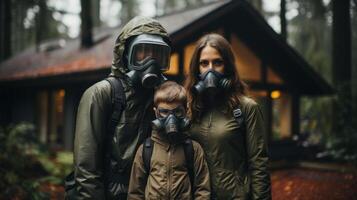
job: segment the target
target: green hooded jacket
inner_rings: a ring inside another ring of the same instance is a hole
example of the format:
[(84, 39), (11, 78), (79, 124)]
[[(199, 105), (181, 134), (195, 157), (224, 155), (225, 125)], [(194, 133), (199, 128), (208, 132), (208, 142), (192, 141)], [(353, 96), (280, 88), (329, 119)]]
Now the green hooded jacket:
[(271, 188), (269, 172), (267, 168), (268, 164), (268, 158), (265, 138), (265, 130), (261, 111), (258, 104), (253, 100), (244, 96), (240, 98), (241, 109), (244, 119), (244, 123), (239, 124), (226, 104), (215, 101), (217, 106), (212, 106), (204, 110), (200, 119), (193, 121), (190, 131), (192, 138), (199, 142), (204, 150), (210, 174), (212, 190), (211, 193), (213, 199), (224, 200), (228, 199), (243, 200), (267, 200), (271, 199)]
[(146, 17), (135, 17), (123, 27), (118, 37), (115, 42), (111, 76), (117, 77), (122, 83), (126, 100), (126, 104), (111, 140), (111, 148), (108, 148), (106, 135), (108, 134), (108, 123), (110, 119), (112, 111), (111, 94), (111, 87), (108, 81), (103, 80), (93, 85), (85, 91), (82, 97), (78, 108), (75, 135), (74, 153), (75, 173), (75, 178), (79, 199), (121, 199), (126, 195), (128, 186), (131, 166), (135, 155), (136, 150), (145, 138), (149, 136), (151, 129), (151, 122), (154, 117), (152, 105), (153, 93), (153, 89), (138, 89), (133, 87), (129, 79), (125, 74), (129, 71), (126, 65), (126, 60), (124, 56), (125, 46), (132, 37), (145, 33), (158, 35), (162, 36), (167, 43), (170, 44), (167, 32), (157, 21)]

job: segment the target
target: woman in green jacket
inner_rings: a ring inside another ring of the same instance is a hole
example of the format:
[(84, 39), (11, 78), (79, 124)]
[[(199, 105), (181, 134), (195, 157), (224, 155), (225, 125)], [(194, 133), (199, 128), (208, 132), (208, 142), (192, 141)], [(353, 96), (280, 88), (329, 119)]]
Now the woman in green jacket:
[(230, 45), (223, 37), (217, 34), (207, 34), (198, 41), (191, 60), (189, 75), (185, 83), (185, 87), (189, 93), (188, 97), (189, 107), (189, 114), (192, 119), (192, 123), (191, 128), (192, 138), (199, 142), (204, 150), (210, 172), (213, 199), (225, 200), (230, 199), (271, 199), (271, 192), (270, 177), (267, 169), (268, 161), (263, 120), (261, 111), (258, 104), (253, 100), (245, 95), (245, 84), (240, 80), (235, 61), (234, 54)]

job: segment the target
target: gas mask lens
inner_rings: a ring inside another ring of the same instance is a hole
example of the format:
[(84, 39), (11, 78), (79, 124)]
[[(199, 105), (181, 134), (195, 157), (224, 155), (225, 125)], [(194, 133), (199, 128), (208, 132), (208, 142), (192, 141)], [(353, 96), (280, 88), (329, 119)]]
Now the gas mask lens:
[(155, 35), (146, 34), (142, 34), (135, 37), (128, 46), (129, 50), (127, 55), (128, 63), (128, 69), (130, 70), (127, 74), (131, 81), (133, 85), (140, 86), (147, 88), (152, 88), (164, 81), (165, 77), (162, 75), (162, 71), (166, 71), (169, 67), (170, 51), (170, 46), (165, 42), (161, 36)]
[(155, 60), (155, 61), (161, 70), (164, 71), (168, 69), (169, 65), (170, 52), (170, 48), (167, 46), (162, 45), (158, 44), (142, 43), (141, 43), (134, 45), (131, 59), (132, 66), (140, 70), (141, 66), (143, 66), (150, 60)]
[(158, 108), (158, 117), (161, 118), (165, 118), (169, 116), (171, 114), (172, 114), (177, 118), (184, 118), (185, 116), (185, 110), (183, 106), (180, 106), (176, 108), (171, 110), (169, 109)]

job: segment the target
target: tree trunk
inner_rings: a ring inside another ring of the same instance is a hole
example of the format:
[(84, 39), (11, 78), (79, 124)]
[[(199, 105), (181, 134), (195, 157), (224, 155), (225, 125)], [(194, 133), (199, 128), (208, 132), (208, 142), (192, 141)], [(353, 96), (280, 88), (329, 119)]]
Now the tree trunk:
[(286, 12), (286, 0), (281, 0), (280, 5), (280, 14), (281, 30), (281, 34), (282, 36), (286, 41), (287, 37), (287, 29)]
[(11, 6), (11, 0), (3, 0), (1, 1), (0, 2), (0, 49), (0, 61), (4, 60), (10, 57), (11, 55)]
[(337, 101), (334, 107), (334, 123), (333, 128), (335, 133), (344, 129), (351, 125), (352, 112), (351, 91), (351, 42), (350, 7), (350, 0), (332, 0), (333, 21), (333, 25), (332, 29), (333, 33), (333, 47), (332, 51), (333, 55), (333, 80), (335, 87), (337, 91)]
[[(357, 102), (357, 0), (355, 0), (355, 2), (353, 6), (353, 10), (352, 15), (353, 13), (351, 25), (352, 31), (352, 55), (355, 55), (353, 56), (352, 57), (352, 78), (351, 82), (352, 98), (352, 102)], [(354, 124), (357, 124), (357, 103), (355, 103), (351, 106), (354, 106), (353, 111), (355, 118)]]
[(93, 26), (95, 27), (99, 27), (101, 25), (100, 16), (100, 0), (92, 0), (92, 7), (93, 15), (92, 13), (93, 19)]
[(21, 15), (20, 10), (21, 4), (14, 4), (16, 5), (15, 10), (15, 17), (13, 14), (14, 20), (13, 26), (13, 30), (15, 34), (16, 35), (12, 41), (14, 42), (14, 46), (13, 51), (15, 54), (21, 50), (21, 40), (22, 34), (19, 28), (22, 24)]
[(36, 23), (36, 49), (39, 50), (40, 43), (49, 38), (48, 36), (49, 34), (49, 26), (48, 22), (49, 18), (48, 9), (47, 5), (46, 0), (39, 0), (38, 3), (39, 9), (39, 13), (37, 14)]
[(27, 42), (25, 37), (25, 33), (24, 20), (26, 16), (26, 12), (27, 10), (25, 5), (23, 4), (19, 4), (20, 8), (19, 6), (19, 26), (17, 27), (19, 31), (20, 39), (19, 37), (20, 47), (19, 52), (24, 50), (23, 49), (27, 46), (26, 44)]
[(120, 1), (122, 5), (120, 19), (121, 17), (121, 24), (125, 24), (126, 23), (134, 17), (137, 13), (137, 0), (120, 0)]
[(83, 48), (87, 48), (93, 45), (92, 27), (93, 27), (91, 12), (92, 7), (91, 5), (91, 1), (85, 0), (81, 0), (81, 11), (80, 15), (81, 19), (81, 47)]

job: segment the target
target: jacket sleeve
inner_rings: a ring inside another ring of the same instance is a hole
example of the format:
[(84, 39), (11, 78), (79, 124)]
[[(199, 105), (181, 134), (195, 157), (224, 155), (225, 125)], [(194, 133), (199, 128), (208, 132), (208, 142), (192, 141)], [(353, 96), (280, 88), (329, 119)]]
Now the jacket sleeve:
[(126, 199), (135, 200), (144, 200), (145, 198), (145, 190), (148, 176), (143, 162), (142, 151), (143, 145), (141, 145), (138, 149), (136, 153), (132, 167), (129, 185), (128, 192), (128, 198)]
[(210, 187), (210, 179), (208, 166), (205, 159), (203, 150), (202, 148), (197, 142), (193, 141), (194, 153), (194, 175), (195, 175), (193, 191), (194, 189), (194, 199), (197, 200), (203, 200), (210, 199), (211, 190)]
[(78, 194), (78, 199), (105, 199), (105, 192), (103, 180), (103, 163), (104, 159), (103, 148), (104, 138), (106, 133), (107, 117), (110, 107), (110, 85), (106, 81), (102, 81), (87, 89), (81, 98), (77, 113), (75, 136), (74, 152), (75, 174), (75, 178)]
[(250, 101), (246, 111), (246, 141), (247, 152), (249, 169), (251, 181), (251, 195), (253, 200), (260, 199), (271, 199), (271, 191), (270, 176), (267, 168), (268, 162), (267, 147), (265, 139), (265, 130), (262, 113), (257, 103), (253, 101)]

